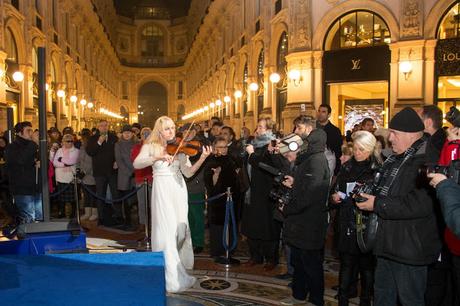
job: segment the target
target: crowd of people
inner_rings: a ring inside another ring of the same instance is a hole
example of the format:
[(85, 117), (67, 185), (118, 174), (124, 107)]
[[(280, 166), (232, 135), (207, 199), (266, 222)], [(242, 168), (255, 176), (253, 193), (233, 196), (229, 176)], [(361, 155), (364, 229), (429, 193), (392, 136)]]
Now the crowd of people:
[[(324, 305), (324, 260), (327, 229), (333, 229), (335, 246), (340, 262), (340, 268), (337, 298), (340, 306), (344, 306), (359, 293), (360, 305), (430, 305), (458, 305), (460, 288), (460, 197), (458, 175), (451, 163), (459, 158), (460, 131), (455, 122), (451, 128), (443, 128), (443, 113), (437, 106), (428, 105), (417, 111), (411, 108), (404, 108), (393, 116), (387, 129), (376, 127), (373, 118), (366, 118), (343, 136), (339, 129), (330, 122), (331, 107), (322, 103), (318, 108), (316, 118), (300, 114), (294, 121), (292, 134), (280, 135), (273, 120), (266, 118), (259, 119), (254, 132), (243, 126), (238, 139), (234, 129), (215, 117), (205, 122), (184, 125), (177, 129), (173, 121), (165, 116), (159, 118), (152, 129), (135, 124), (123, 126), (118, 134), (109, 130), (109, 122), (102, 120), (94, 130), (84, 129), (77, 134), (69, 126), (61, 132), (54, 127), (48, 131), (50, 192), (58, 195), (52, 202), (55, 206), (55, 217), (73, 217), (75, 213), (75, 198), (81, 196), (84, 209), (82, 220), (97, 221), (100, 225), (117, 227), (126, 230), (142, 229), (147, 222), (146, 200), (150, 204), (152, 251), (164, 251), (166, 262), (166, 289), (170, 292), (182, 291), (192, 286), (195, 280), (186, 270), (193, 268), (193, 255), (202, 252), (205, 244), (209, 244), (209, 254), (217, 260), (226, 253), (225, 246), (232, 241), (223, 241), (227, 198), (221, 197), (207, 203), (205, 199), (224, 194), (230, 186), (237, 223), (232, 225), (249, 246), (249, 260), (241, 264), (248, 267), (262, 264), (265, 271), (271, 271), (278, 265), (282, 251), (287, 259), (287, 273), (276, 277), (291, 280), (292, 295), (279, 302), (284, 305), (306, 304)], [(5, 181), (10, 191), (2, 191), (3, 204), (12, 197), (20, 222), (33, 222), (42, 218), (39, 174), (40, 162), (37, 157), (38, 135), (29, 122), (20, 122), (15, 127), (16, 139), (10, 144), (0, 139), (0, 158), (6, 161)], [(150, 186), (151, 199), (145, 199), (139, 187), (146, 183)], [(77, 195), (72, 187), (77, 176), (81, 184)], [(277, 170), (281, 178), (268, 171), (261, 164)], [(137, 221), (132, 219), (132, 207), (137, 207)], [(209, 228), (209, 242), (205, 242), (205, 227)], [(184, 144), (192, 150), (180, 150)], [(137, 199), (128, 197), (137, 192)], [(291, 146), (292, 138), (297, 145)]]

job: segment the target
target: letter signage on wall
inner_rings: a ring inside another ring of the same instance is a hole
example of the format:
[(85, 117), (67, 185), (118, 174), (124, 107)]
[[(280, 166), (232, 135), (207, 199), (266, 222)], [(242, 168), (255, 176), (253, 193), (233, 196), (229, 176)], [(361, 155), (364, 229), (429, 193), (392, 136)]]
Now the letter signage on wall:
[(381, 46), (361, 48), (346, 49), (330, 51), (325, 51), (323, 59), (324, 78), (326, 83), (337, 82), (362, 81), (390, 80), (390, 62), (391, 58), (389, 48), (387, 45)]
[(445, 76), (460, 75), (460, 39), (454, 38), (450, 39), (439, 40), (437, 44), (436, 51), (436, 68), (438, 76)]

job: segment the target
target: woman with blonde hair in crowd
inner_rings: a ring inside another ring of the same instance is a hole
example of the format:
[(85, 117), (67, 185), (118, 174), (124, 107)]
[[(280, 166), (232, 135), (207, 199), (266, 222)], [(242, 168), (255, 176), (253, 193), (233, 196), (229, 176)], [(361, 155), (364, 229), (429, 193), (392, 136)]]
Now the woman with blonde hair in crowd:
[(152, 165), (153, 173), (152, 195), (151, 199), (152, 251), (164, 251), (165, 265), (166, 291), (171, 292), (180, 292), (189, 288), (195, 283), (195, 278), (186, 273), (186, 269), (193, 269), (194, 260), (188, 216), (188, 195), (186, 186), (183, 176), (190, 177), (197, 171), (211, 152), (211, 147), (203, 147), (201, 156), (192, 167), (187, 155), (180, 153), (173, 155), (168, 154), (166, 149), (168, 142), (175, 141), (175, 125), (171, 118), (163, 116), (156, 120), (153, 130), (146, 142), (142, 147), (141, 151), (134, 161), (134, 168), (139, 169)]
[(357, 270), (360, 274), (361, 286), (360, 305), (365, 306), (371, 306), (371, 301), (375, 260), (372, 253), (364, 253), (358, 248), (355, 220), (355, 206), (352, 198), (349, 193), (355, 184), (368, 184), (372, 182), (375, 171), (382, 164), (380, 149), (380, 145), (372, 134), (366, 131), (357, 131), (352, 135), (353, 143), (353, 157), (342, 165), (338, 174), (333, 193), (331, 197), (331, 201), (338, 210), (338, 249), (340, 256), (339, 291), (338, 296), (339, 306), (347, 306), (350, 298), (356, 295)]

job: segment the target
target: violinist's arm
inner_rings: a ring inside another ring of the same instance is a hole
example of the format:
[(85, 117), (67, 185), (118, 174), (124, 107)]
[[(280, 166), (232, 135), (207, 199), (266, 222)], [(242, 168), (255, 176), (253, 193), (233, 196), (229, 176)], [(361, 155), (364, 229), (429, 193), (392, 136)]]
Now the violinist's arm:
[(149, 166), (153, 165), (154, 162), (158, 160), (162, 159), (162, 156), (156, 156), (153, 154), (153, 150), (151, 145), (149, 144), (144, 144), (141, 149), (140, 153), (139, 154), (135, 159), (133, 163), (133, 167), (136, 169), (142, 169)]
[(180, 166), (181, 172), (182, 172), (184, 176), (188, 178), (193, 176), (199, 169), (203, 163), (210, 154), (211, 152), (211, 148), (209, 147), (203, 147), (203, 150), (199, 158), (192, 166), (188, 158), (189, 157), (184, 154), (179, 154)]

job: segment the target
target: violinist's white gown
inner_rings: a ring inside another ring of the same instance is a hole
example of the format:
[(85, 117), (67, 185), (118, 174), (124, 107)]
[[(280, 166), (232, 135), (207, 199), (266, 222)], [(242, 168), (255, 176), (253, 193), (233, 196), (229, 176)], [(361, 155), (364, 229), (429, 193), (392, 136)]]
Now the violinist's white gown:
[(193, 269), (194, 259), (190, 230), (188, 220), (188, 197), (187, 188), (182, 173), (186, 176), (191, 176), (189, 169), (192, 166), (187, 156), (183, 154), (177, 154), (178, 158), (170, 165), (163, 161), (157, 161), (152, 165), (152, 161), (150, 145), (144, 145), (134, 163), (134, 168), (143, 168), (151, 164), (153, 169), (153, 179), (151, 207), (151, 233), (152, 251), (158, 252), (163, 251), (165, 260), (165, 268), (166, 290), (169, 292), (178, 292), (183, 291), (193, 286), (196, 279), (187, 273), (185, 269)]

